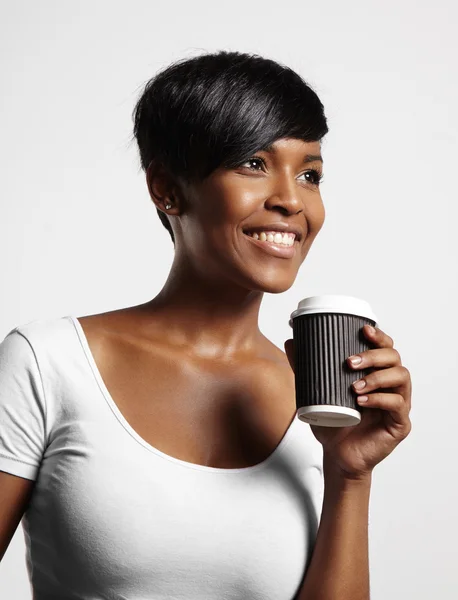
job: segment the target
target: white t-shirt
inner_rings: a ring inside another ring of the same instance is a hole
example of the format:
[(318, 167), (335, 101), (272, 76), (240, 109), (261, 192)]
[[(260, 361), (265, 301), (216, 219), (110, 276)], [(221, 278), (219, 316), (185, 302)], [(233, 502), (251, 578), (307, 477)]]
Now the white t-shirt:
[(35, 481), (33, 496), (22, 521), (26, 547), (26, 564), (35, 600), (230, 600), (292, 600), (299, 589), (311, 557), (321, 515), (324, 486), (322, 470), (323, 453), (308, 424), (295, 417), (279, 445), (267, 459), (253, 467), (225, 469), (198, 465), (169, 456), (143, 440), (123, 417), (106, 388), (78, 319), (71, 316), (31, 321), (10, 331), (0, 344), (0, 470)]

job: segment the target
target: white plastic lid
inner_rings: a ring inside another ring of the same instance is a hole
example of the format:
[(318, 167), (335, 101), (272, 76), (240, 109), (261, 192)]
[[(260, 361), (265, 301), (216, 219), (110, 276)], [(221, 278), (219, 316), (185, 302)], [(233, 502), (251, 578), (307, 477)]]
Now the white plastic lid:
[(311, 405), (298, 408), (297, 413), (299, 419), (309, 424), (314, 425), (333, 427), (340, 427), (353, 426), (359, 424), (361, 420), (361, 414), (355, 409), (348, 407), (332, 405)]
[(378, 326), (377, 318), (368, 302), (364, 300), (355, 297), (343, 295), (329, 295), (311, 296), (302, 300), (298, 304), (298, 308), (290, 314), (289, 326), (293, 327), (293, 319), (301, 315), (320, 313), (337, 313), (350, 314), (369, 319), (375, 322), (375, 326)]

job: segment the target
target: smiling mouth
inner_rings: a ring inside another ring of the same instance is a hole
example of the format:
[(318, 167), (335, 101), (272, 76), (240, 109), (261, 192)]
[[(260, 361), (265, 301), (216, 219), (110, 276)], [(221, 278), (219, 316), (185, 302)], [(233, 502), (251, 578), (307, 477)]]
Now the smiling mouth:
[(264, 241), (257, 239), (253, 238), (249, 233), (243, 232), (244, 237), (248, 238), (254, 245), (266, 253), (272, 256), (280, 258), (292, 258), (296, 254), (296, 250), (298, 246), (298, 241), (299, 240), (295, 239), (292, 245), (287, 245), (280, 243), (276, 243), (272, 241)]
[[(284, 246), (288, 247), (296, 241), (300, 241), (300, 236), (295, 233), (287, 231), (287, 232), (276, 230), (269, 231), (260, 229), (258, 230), (242, 229), (244, 234), (259, 240), (271, 243), (276, 243), (276, 245)], [(280, 239), (277, 237), (280, 236)]]

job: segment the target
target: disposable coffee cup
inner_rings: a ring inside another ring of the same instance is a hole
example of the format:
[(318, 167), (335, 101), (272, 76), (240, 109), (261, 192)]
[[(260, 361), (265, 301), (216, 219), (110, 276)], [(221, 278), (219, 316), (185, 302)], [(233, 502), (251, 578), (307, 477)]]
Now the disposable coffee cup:
[(293, 330), (296, 403), (298, 418), (312, 425), (333, 427), (354, 426), (360, 422), (362, 409), (356, 402), (357, 395), (350, 384), (370, 373), (370, 369), (351, 369), (346, 362), (348, 357), (375, 347), (364, 335), (362, 328), (365, 324), (377, 326), (377, 318), (366, 301), (351, 296), (337, 295), (321, 295), (301, 299), (296, 310), (291, 313), (289, 323)]

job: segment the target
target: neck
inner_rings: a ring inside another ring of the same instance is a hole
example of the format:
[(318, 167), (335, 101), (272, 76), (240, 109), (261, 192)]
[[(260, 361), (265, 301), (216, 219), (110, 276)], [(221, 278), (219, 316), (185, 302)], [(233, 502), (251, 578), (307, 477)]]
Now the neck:
[(143, 306), (145, 311), (158, 318), (166, 328), (168, 338), (171, 342), (189, 347), (193, 353), (210, 358), (229, 358), (236, 354), (253, 352), (265, 339), (258, 326), (259, 311), (264, 292), (245, 288), (230, 279), (196, 270), (187, 260), (180, 260), (176, 257), (165, 285), (157, 296)]

